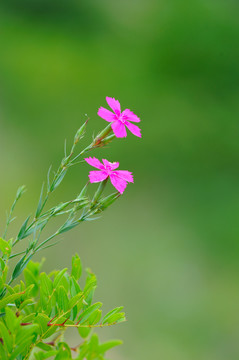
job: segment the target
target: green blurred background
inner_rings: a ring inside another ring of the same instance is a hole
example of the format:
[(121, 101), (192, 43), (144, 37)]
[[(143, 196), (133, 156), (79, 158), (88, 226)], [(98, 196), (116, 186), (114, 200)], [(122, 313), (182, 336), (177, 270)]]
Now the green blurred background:
[[(103, 300), (105, 312), (114, 306), (125, 305), (128, 323), (100, 331), (100, 339), (122, 338), (125, 345), (111, 352), (111, 357), (116, 360), (136, 359), (189, 360), (235, 360), (239, 358), (239, 125), (239, 45), (238, 0), (170, 0), (95, 1), (65, 0), (2, 0), (0, 6), (0, 140), (1, 179), (0, 226), (4, 225), (5, 211), (10, 205), (18, 185), (27, 184), (28, 190), (18, 208), (18, 216), (12, 229), (13, 236), (26, 216), (35, 209), (41, 185), (50, 164), (57, 166), (63, 154), (64, 138), (70, 143), (75, 131), (85, 119), (85, 112), (90, 117), (88, 136), (104, 127), (107, 123), (97, 116), (98, 106), (106, 106), (105, 95), (120, 99), (123, 108), (131, 108), (142, 120), (142, 141), (132, 135), (113, 142), (111, 147), (94, 153), (97, 157), (103, 156), (113, 161), (120, 161), (121, 167), (134, 172), (135, 184), (129, 185), (123, 197), (98, 221), (85, 224), (65, 235), (65, 240), (40, 255), (46, 257), (44, 270), (69, 266), (72, 253), (79, 252), (85, 266), (90, 266), (97, 274), (99, 281), (96, 297)], [(79, 190), (86, 179), (89, 166), (82, 165), (72, 170), (59, 190), (54, 196), (54, 202), (72, 198)], [(70, 339), (74, 344), (75, 332)]]

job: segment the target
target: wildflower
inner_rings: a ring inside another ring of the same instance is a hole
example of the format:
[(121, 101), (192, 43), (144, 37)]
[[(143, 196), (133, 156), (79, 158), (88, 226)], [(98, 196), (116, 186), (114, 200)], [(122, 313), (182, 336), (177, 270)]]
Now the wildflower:
[(114, 133), (116, 137), (121, 138), (125, 137), (127, 136), (126, 127), (135, 135), (138, 137), (141, 137), (141, 129), (137, 126), (131, 123), (132, 122), (140, 122), (140, 120), (133, 112), (128, 109), (125, 109), (122, 113), (119, 101), (114, 99), (115, 98), (107, 97), (106, 98), (107, 103), (114, 112), (112, 112), (102, 107), (100, 107), (98, 111), (98, 115), (105, 120), (112, 123), (111, 126)]
[(89, 176), (90, 181), (91, 183), (95, 183), (100, 182), (105, 180), (109, 177), (113, 186), (114, 186), (122, 195), (127, 185), (127, 182), (134, 182), (133, 179), (132, 173), (128, 171), (124, 170), (119, 170), (115, 171), (119, 166), (119, 162), (114, 162), (112, 163), (105, 159), (102, 159), (103, 163), (103, 165), (97, 158), (93, 157), (94, 158), (90, 157), (89, 158), (85, 158), (85, 161), (90, 165), (100, 170), (98, 171), (90, 171)]

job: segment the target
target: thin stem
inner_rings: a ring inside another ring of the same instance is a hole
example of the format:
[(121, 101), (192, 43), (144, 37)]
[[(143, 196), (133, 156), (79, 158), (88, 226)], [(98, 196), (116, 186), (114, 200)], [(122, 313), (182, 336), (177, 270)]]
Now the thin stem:
[(59, 235), (60, 233), (61, 232), (57, 231), (41, 243), (34, 249), (34, 253), (35, 253), (44, 245), (55, 237)]
[(14, 254), (10, 255), (9, 259), (11, 259), (20, 255), (24, 254), (26, 251), (21, 251), (21, 252)]

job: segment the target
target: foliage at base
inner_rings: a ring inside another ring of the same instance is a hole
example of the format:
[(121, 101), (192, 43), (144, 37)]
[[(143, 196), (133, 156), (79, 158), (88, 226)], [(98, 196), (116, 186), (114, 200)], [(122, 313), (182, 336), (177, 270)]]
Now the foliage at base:
[[(93, 303), (93, 296), (97, 283), (96, 276), (88, 269), (85, 283), (83, 289), (79, 282), (82, 270), (81, 261), (78, 255), (72, 257), (72, 268), (70, 273), (66, 268), (60, 271), (54, 271), (49, 274), (40, 271), (42, 263), (29, 261), (24, 271), (24, 280), (13, 287), (6, 284), (7, 265), (5, 261), (1, 260), (0, 281), (1, 294), (0, 307), (0, 360), (34, 360), (52, 359), (59, 360), (73, 359), (101, 360), (105, 359), (105, 353), (113, 347), (119, 345), (121, 341), (114, 340), (101, 344), (93, 330), (125, 321), (125, 315), (122, 311), (123, 307), (117, 307), (102, 317), (101, 302)], [(72, 327), (76, 328), (79, 335), (78, 345), (71, 347), (63, 340), (67, 329)]]

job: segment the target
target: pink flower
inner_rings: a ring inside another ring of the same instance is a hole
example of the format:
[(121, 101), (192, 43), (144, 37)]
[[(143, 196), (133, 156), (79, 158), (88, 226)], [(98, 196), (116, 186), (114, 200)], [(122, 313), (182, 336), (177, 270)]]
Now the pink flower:
[(140, 120), (133, 112), (128, 109), (125, 109), (122, 113), (119, 101), (114, 99), (115, 98), (107, 97), (106, 96), (106, 100), (108, 104), (113, 111), (113, 112), (110, 111), (102, 107), (100, 107), (98, 111), (98, 115), (105, 120), (109, 122), (112, 122), (111, 126), (114, 133), (116, 137), (121, 138), (125, 137), (127, 136), (126, 127), (135, 135), (138, 137), (141, 137), (141, 132), (140, 134), (141, 129), (137, 126), (131, 123), (132, 122), (140, 122)]
[(93, 157), (88, 157), (90, 158), (85, 158), (85, 161), (90, 165), (100, 170), (98, 171), (90, 171), (89, 176), (90, 182), (93, 183), (101, 182), (109, 177), (113, 186), (114, 186), (122, 195), (127, 185), (127, 182), (134, 182), (133, 179), (132, 173), (128, 171), (122, 170), (113, 171), (119, 167), (119, 163), (118, 162), (114, 162), (112, 163), (105, 159), (102, 159), (103, 163), (103, 165), (97, 158)]

